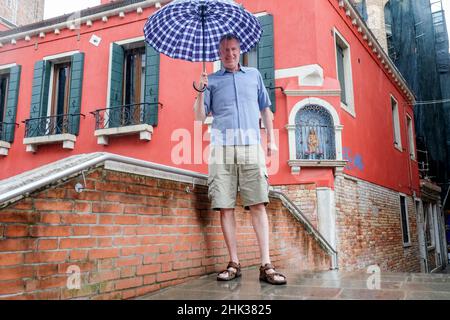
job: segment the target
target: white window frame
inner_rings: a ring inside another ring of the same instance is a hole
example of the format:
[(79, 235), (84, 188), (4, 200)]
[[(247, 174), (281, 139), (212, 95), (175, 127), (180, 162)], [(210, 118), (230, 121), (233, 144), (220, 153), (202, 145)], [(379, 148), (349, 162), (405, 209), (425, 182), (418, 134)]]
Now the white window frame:
[(410, 158), (415, 161), (416, 159), (416, 152), (415, 143), (413, 126), (413, 122), (412, 117), (408, 114), (406, 114), (406, 120), (408, 137), (408, 141)]
[(9, 73), (11, 68), (15, 66), (17, 66), (17, 64), (16, 63), (12, 63), (10, 64), (0, 65), (0, 73)]
[(347, 100), (347, 105), (340, 100), (341, 107), (351, 115), (356, 118), (354, 99), (353, 76), (352, 62), (351, 55), (351, 49), (350, 45), (336, 28), (334, 28), (334, 45), (335, 53), (336, 71), (336, 75), (339, 80), (338, 64), (337, 61), (337, 51), (336, 46), (338, 45), (343, 48), (344, 58), (344, 70), (345, 92)]
[[(410, 224), (409, 220), (408, 207), (408, 203), (407, 199), (408, 199), (407, 195), (400, 193), (399, 193), (400, 213), (400, 220), (402, 236), (403, 247), (409, 247), (412, 245), (411, 242)], [(404, 242), (403, 235), (403, 222), (401, 208), (401, 206), (402, 196), (405, 200), (405, 205), (406, 225), (408, 236), (408, 242)]]
[[(307, 162), (314, 163), (320, 163), (329, 165), (334, 163), (339, 165), (344, 163), (342, 152), (342, 135), (343, 127), (338, 113), (334, 107), (331, 104), (324, 100), (316, 97), (311, 97), (298, 102), (292, 109), (289, 114), (288, 124), (285, 126), (288, 131), (289, 155), (289, 162), (293, 163), (300, 162), (296, 158), (296, 143), (295, 132), (296, 126), (295, 121), (297, 113), (306, 106), (311, 105), (317, 105), (322, 107), (328, 111), (333, 119), (335, 140), (336, 156), (336, 160), (323, 160), (319, 161), (313, 160), (299, 160), (304, 166)], [(291, 168), (292, 173), (298, 173), (299, 169)]]
[(47, 108), (47, 117), (48, 117), (52, 116), (51, 112), (53, 108), (52, 100), (53, 90), (53, 85), (55, 73), (55, 65), (60, 64), (58, 63), (70, 62), (70, 58), (69, 58), (65, 60), (53, 60), (51, 61), (52, 65), (51, 66), (50, 77), (49, 92)]
[(398, 100), (391, 94), (390, 97), (390, 102), (392, 118), (393, 126), (392, 125), (393, 131), (393, 146), (401, 152), (403, 152), (402, 145), (400, 121), (399, 110)]

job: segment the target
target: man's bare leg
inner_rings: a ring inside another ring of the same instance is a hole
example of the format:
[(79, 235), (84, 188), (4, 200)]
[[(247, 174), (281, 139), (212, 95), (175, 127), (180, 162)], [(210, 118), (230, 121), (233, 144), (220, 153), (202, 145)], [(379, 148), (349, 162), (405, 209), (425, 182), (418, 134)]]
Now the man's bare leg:
[[(230, 260), (238, 264), (239, 262), (237, 251), (236, 226), (235, 218), (234, 209), (221, 209), (220, 212), (221, 225), (226, 244), (229, 252)], [(222, 272), (224, 273), (219, 274), (219, 277), (225, 279), (229, 276), (227, 272)], [(235, 268), (229, 268), (230, 271), (236, 272)]]
[[(268, 263), (271, 264), (270, 256), (269, 241), (269, 224), (267, 215), (264, 204), (258, 204), (256, 205), (250, 206), (250, 210), (252, 217), (252, 222), (257, 238), (260, 250), (261, 259), (261, 263), (263, 266)], [(281, 281), (285, 278), (280, 276), (275, 276), (275, 281)], [(272, 269), (266, 271), (268, 274), (276, 272)]]

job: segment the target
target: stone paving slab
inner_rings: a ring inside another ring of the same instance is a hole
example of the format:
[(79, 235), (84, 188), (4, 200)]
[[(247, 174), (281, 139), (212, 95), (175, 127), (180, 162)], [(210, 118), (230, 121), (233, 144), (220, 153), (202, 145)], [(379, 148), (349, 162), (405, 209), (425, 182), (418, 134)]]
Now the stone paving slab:
[(287, 276), (288, 284), (281, 286), (274, 286), (258, 280), (259, 272), (257, 268), (250, 268), (242, 270), (242, 277), (232, 281), (224, 282), (215, 281), (217, 275), (213, 274), (172, 287), (166, 288), (154, 293), (137, 298), (141, 300), (270, 300), (304, 300), (309, 299), (320, 300), (324, 299), (333, 300), (450, 300), (450, 274), (443, 273), (435, 274), (397, 273), (381, 273), (379, 277), (375, 279), (373, 275), (360, 271), (355, 272), (323, 271), (314, 272), (310, 271), (297, 272), (293, 270), (279, 270)]

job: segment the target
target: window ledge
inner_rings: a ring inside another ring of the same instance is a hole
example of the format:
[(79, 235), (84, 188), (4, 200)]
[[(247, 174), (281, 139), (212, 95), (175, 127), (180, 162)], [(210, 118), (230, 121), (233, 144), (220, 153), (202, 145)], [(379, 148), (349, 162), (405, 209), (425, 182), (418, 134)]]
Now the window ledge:
[(295, 159), (297, 160), (289, 160), (287, 164), (291, 167), (291, 171), (293, 174), (297, 174), (301, 171), (301, 167), (310, 167), (331, 168), (338, 168), (342, 170), (347, 165), (347, 161), (345, 160), (301, 160)]
[(0, 156), (7, 156), (10, 148), (11, 148), (11, 144), (5, 141), (1, 141), (0, 139)]
[(354, 118), (356, 118), (356, 113), (354, 109), (354, 106), (350, 105), (351, 104), (346, 104), (342, 102), (341, 103), (341, 108), (349, 114)]
[(109, 137), (114, 136), (131, 135), (135, 134), (139, 134), (141, 140), (150, 141), (153, 131), (153, 127), (148, 124), (138, 124), (140, 125), (135, 125), (119, 127), (100, 129), (96, 130), (94, 134), (97, 138), (97, 143), (101, 145), (109, 145)]
[(74, 149), (75, 144), (76, 140), (76, 136), (72, 134), (66, 134), (60, 134), (44, 136), (24, 138), (23, 142), (26, 146), (26, 152), (36, 152), (39, 145), (48, 144), (52, 144), (62, 142), (63, 146), (63, 149)]
[(319, 89), (315, 90), (311, 90), (291, 89), (286, 89), (285, 92), (286, 96), (291, 96), (295, 97), (300, 96), (329, 96), (340, 97), (341, 93), (341, 89), (335, 90), (331, 90), (333, 89), (327, 90)]
[(401, 145), (394, 143), (394, 144), (395, 150), (396, 148), (399, 152), (403, 152), (404, 151)]

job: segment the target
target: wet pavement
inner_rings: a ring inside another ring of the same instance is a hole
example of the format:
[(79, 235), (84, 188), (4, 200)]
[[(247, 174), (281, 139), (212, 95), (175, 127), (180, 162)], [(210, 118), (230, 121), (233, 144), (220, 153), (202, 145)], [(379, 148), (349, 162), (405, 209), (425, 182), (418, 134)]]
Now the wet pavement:
[(137, 298), (141, 300), (270, 300), (303, 300), (307, 299), (360, 300), (450, 300), (450, 274), (444, 273), (425, 274), (421, 273), (388, 273), (370, 274), (360, 271), (356, 272), (326, 271), (313, 272), (309, 271), (297, 272), (290, 270), (279, 270), (287, 276), (288, 284), (281, 286), (275, 286), (259, 281), (258, 277), (259, 273), (258, 268), (242, 269), (242, 277), (228, 282), (216, 281), (216, 275), (212, 274), (189, 282), (168, 288)]

